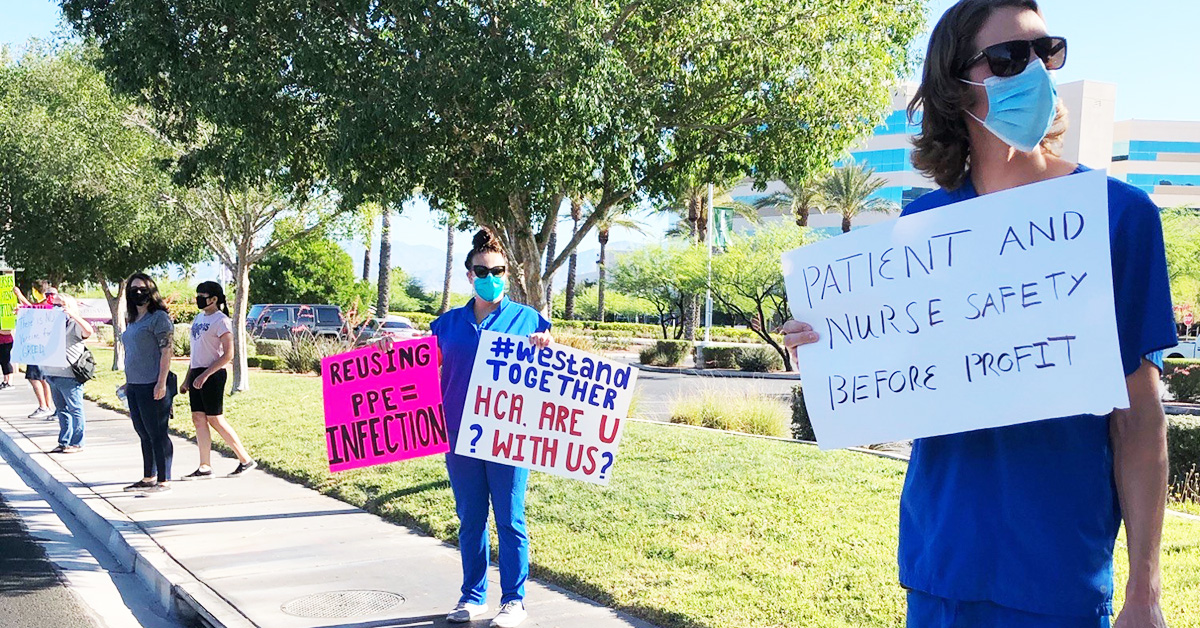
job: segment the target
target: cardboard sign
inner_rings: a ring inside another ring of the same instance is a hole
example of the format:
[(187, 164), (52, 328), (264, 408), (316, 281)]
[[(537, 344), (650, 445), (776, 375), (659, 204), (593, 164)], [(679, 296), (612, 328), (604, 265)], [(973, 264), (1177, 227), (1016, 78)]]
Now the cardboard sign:
[(49, 367), (70, 367), (66, 357), (66, 314), (61, 308), (35, 306), (18, 308), (14, 330), (14, 343), (11, 361), (16, 363)]
[(812, 324), (821, 341), (797, 350), (806, 402), (820, 446), (826, 449), (962, 432), (1086, 413), (1102, 415), (1129, 405), (1119, 349), (1113, 295), (1106, 176), (1103, 171), (1091, 171), (984, 196), (841, 235), (783, 254), (783, 270), (793, 318)]
[(539, 350), (524, 337), (482, 331), (468, 390), (461, 426), (454, 448), (456, 454), (535, 470), (602, 485), (609, 482), (636, 381), (636, 368), (556, 344)]
[(450, 450), (441, 396), (437, 347), (435, 338), (421, 338), (395, 343), (390, 353), (374, 346), (324, 358), (321, 363), (325, 416), (327, 453), (331, 473), (443, 453)]
[(14, 330), (16, 323), (16, 313), (18, 305), (18, 300), (14, 290), (15, 286), (14, 273), (2, 273), (0, 276), (0, 331), (10, 331)]

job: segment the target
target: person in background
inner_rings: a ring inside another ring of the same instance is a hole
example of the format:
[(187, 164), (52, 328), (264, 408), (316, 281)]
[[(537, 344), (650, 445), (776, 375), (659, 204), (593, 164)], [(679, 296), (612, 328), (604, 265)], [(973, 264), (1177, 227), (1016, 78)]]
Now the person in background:
[(145, 273), (135, 273), (126, 281), (127, 326), (121, 337), (124, 349), (125, 392), (133, 426), (140, 440), (144, 475), (137, 482), (125, 487), (124, 491), (164, 492), (170, 490), (173, 447), (168, 431), (175, 388), (170, 366), (173, 355), (173, 323), (155, 282)]
[(84, 340), (92, 336), (94, 331), (91, 325), (81, 317), (76, 300), (57, 291), (51, 301), (52, 305), (63, 309), (67, 317), (65, 328), (65, 353), (68, 367), (42, 366), (42, 371), (50, 388), (60, 427), (58, 445), (49, 453), (75, 453), (83, 449), (86, 423), (83, 399), (84, 384), (77, 380), (71, 366), (80, 360), (85, 350)]
[(226, 368), (233, 358), (232, 323), (228, 313), (226, 296), (221, 285), (210, 280), (198, 285), (196, 291), (196, 306), (201, 310), (191, 325), (191, 354), (189, 371), (181, 390), (189, 393), (193, 421), (196, 428), (200, 459), (199, 468), (181, 479), (188, 480), (213, 478), (211, 464), (211, 428), (216, 430), (237, 455), (240, 464), (226, 477), (238, 477), (257, 465), (230, 424), (224, 418), (223, 405), (228, 372)]
[(13, 335), (11, 331), (0, 331), (0, 369), (3, 373), (3, 380), (0, 384), (0, 391), (11, 387), (11, 378), (14, 371), (11, 358), (14, 341)]
[[(50, 387), (39, 366), (26, 364), (25, 379), (29, 381), (38, 403), (38, 408), (27, 417), (33, 419), (52, 419), (56, 417)], [(55, 287), (45, 282), (37, 282), (36, 287), (44, 298), (35, 304), (28, 300), (19, 288), (13, 287), (20, 305), (27, 306), (49, 304), (58, 292)]]
[[(1104, 416), (1080, 415), (915, 440), (900, 503), (898, 563), (900, 583), (906, 588), (909, 628), (971, 627), (1100, 628), (1109, 626), (1113, 608), (1113, 553), (1122, 520), (1127, 534), (1129, 573), (1117, 628), (1162, 628), (1160, 559), (1167, 476), (1166, 423), (1159, 395), (1161, 351), (1177, 343), (1159, 211), (1145, 192), (1110, 177), (1107, 186), (1110, 244), (1119, 349), (1131, 406)], [(909, 109), (910, 117), (922, 109), (921, 132), (914, 140), (913, 164), (942, 187), (914, 201), (903, 211), (906, 215), (1088, 170), (1056, 155), (1057, 140), (1067, 129), (1065, 110), (1058, 100), (1053, 75), (1067, 61), (1066, 39), (1052, 36), (1034, 0), (961, 0), (945, 12), (931, 34), (921, 84)], [(816, 342), (819, 336), (807, 322), (789, 321), (783, 329), (789, 348)]]

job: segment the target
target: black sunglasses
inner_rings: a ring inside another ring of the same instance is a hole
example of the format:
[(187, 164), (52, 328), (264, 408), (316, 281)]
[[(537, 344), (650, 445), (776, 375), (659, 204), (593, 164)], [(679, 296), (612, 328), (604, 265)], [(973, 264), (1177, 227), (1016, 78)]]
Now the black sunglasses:
[(1047, 36), (1031, 40), (1015, 40), (988, 46), (971, 58), (962, 68), (964, 73), (983, 59), (987, 60), (989, 68), (995, 77), (1012, 77), (1024, 71), (1031, 59), (1031, 52), (1041, 59), (1048, 70), (1059, 70), (1065, 65), (1067, 54), (1067, 40), (1062, 37)]
[(503, 275), (506, 271), (506, 266), (488, 267), (480, 265), (474, 265), (472, 269), (477, 278), (485, 278), (489, 273), (494, 276), (498, 276)]

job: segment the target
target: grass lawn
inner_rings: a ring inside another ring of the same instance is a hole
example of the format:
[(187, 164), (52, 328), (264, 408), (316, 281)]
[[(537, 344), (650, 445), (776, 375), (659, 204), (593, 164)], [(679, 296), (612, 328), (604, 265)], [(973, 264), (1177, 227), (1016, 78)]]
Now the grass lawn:
[[(895, 573), (896, 516), (905, 467), (901, 462), (848, 452), (822, 453), (810, 446), (669, 426), (629, 423), (611, 486), (603, 488), (534, 472), (527, 497), (534, 574), (665, 627), (744, 627), (783, 626), (832, 627), (903, 626), (904, 598)], [(227, 415), (254, 456), (270, 471), (451, 542), (458, 531), (452, 497), (440, 456), (330, 475), (324, 455), (320, 380), (315, 377), (251, 371), (252, 390), (227, 399)], [(1200, 522), (1168, 517), (1164, 539), (1165, 608), (1170, 626), (1200, 628)], [(104, 371), (88, 387), (89, 397), (112, 405), (123, 374)], [(182, 396), (173, 428), (190, 436), (194, 431)], [(1118, 543), (1118, 582), (1124, 582), (1124, 539)], [(96, 351), (98, 364), (110, 364), (111, 352)]]

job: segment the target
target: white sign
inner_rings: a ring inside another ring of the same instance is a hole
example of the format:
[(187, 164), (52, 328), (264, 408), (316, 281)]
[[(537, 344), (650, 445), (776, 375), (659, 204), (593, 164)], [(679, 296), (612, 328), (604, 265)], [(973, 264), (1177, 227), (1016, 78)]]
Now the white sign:
[(66, 313), (60, 308), (51, 308), (47, 309), (22, 307), (17, 310), (12, 361), (21, 364), (54, 367), (69, 367), (65, 351), (66, 329)]
[(827, 449), (947, 434), (1085, 413), (1102, 415), (1129, 405), (1121, 361), (1115, 317), (1109, 235), (1106, 173), (1091, 171), (983, 196), (838, 236), (783, 254), (783, 271), (793, 318), (812, 324), (821, 341), (797, 350), (806, 403), (821, 447)]
[(598, 484), (608, 485), (637, 377), (637, 368), (559, 345), (538, 349), (525, 337), (482, 331), (465, 403), (460, 430), (453, 450), (456, 454), (554, 474)]

